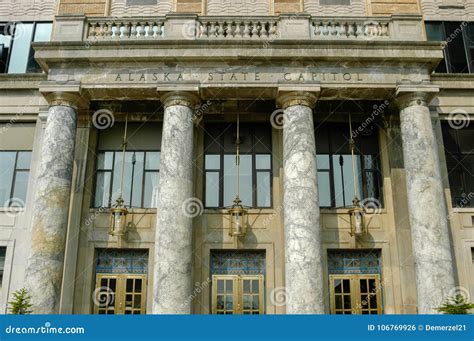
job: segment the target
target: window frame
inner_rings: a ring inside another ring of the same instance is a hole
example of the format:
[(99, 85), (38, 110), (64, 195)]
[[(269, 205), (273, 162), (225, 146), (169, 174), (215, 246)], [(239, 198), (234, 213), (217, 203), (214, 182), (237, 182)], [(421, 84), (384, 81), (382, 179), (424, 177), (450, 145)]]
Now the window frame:
[[(355, 157), (359, 156), (358, 161), (359, 168), (361, 171), (361, 179), (360, 179), (362, 186), (360, 189), (361, 193), (358, 193), (359, 199), (362, 200), (369, 198), (367, 184), (367, 172), (373, 173), (376, 180), (377, 181), (376, 188), (378, 195), (375, 199), (379, 201), (381, 207), (384, 207), (382, 169), (382, 165), (380, 153), (376, 154), (371, 153), (363, 154), (360, 147), (357, 144), (357, 138), (356, 141), (356, 147), (354, 153)], [(349, 206), (336, 206), (336, 185), (334, 180), (335, 176), (335, 171), (334, 156), (351, 156), (351, 153), (338, 153), (342, 146), (333, 146), (332, 135), (334, 130), (328, 129), (327, 150), (330, 152), (324, 153), (319, 153), (317, 144), (316, 146), (316, 161), (318, 156), (329, 156), (329, 168), (322, 168), (321, 171), (329, 174), (330, 198), (331, 206), (321, 206), (321, 200), (319, 200), (319, 207), (327, 209), (347, 208)], [(375, 163), (375, 168), (365, 168), (364, 163), (364, 156), (373, 156)], [(377, 146), (380, 151), (380, 147), (378, 139), (379, 129), (376, 129)], [(316, 121), (315, 126), (315, 134), (317, 134), (317, 129), (321, 129), (321, 127)], [(316, 162), (317, 174), (319, 176), (320, 170), (318, 162)], [(349, 199), (349, 205), (352, 201), (352, 198), (344, 198), (344, 203)], [(335, 126), (341, 122), (334, 122)], [(340, 132), (343, 134), (340, 130), (335, 130), (336, 132)], [(328, 125), (334, 124), (329, 121)], [(349, 174), (352, 178), (352, 173)]]
[[(40, 66), (40, 72), (34, 72), (28, 71), (28, 67), (31, 59), (34, 55), (34, 51), (32, 45), (36, 41), (34, 41), (38, 24), (49, 24), (53, 25), (53, 21), (17, 21), (13, 22), (14, 32), (11, 36), (11, 43), (8, 52), (6, 60), (5, 69), (3, 74), (32, 74), (43, 73)], [(10, 73), (9, 70), (10, 66), (11, 56), (15, 43), (15, 36), (18, 24), (32, 24), (33, 26), (30, 43), (29, 45), (29, 49), (26, 66), (25, 67), (25, 71), (20, 73)], [(0, 27), (6, 27), (10, 22), (0, 22)], [(53, 32), (51, 31), (50, 40)], [(39, 66), (36, 62), (35, 63)]]
[[(33, 151), (31, 150), (0, 150), (0, 153), (6, 152), (9, 153), (15, 153), (15, 160), (13, 164), (13, 173), (12, 180), (10, 186), (10, 192), (9, 197), (6, 201), (10, 204), (7, 206), (2, 206), (5, 204), (0, 202), (0, 206), (1, 208), (12, 207), (21, 207), (19, 206), (12, 206), (13, 201), (11, 200), (15, 198), (14, 196), (13, 196), (15, 192), (15, 188), (16, 182), (17, 172), (28, 172), (28, 182), (31, 172), (31, 167)], [(31, 166), (27, 169), (25, 168), (17, 168), (18, 162), (19, 153), (23, 153), (25, 152), (29, 152), (30, 154), (30, 162), (29, 166)], [(24, 204), (26, 205), (27, 194), (28, 192), (27, 191), (24, 200)], [(23, 207), (25, 206), (20, 206)]]
[[(91, 208), (97, 209), (104, 208), (110, 208), (113, 204), (113, 191), (115, 164), (116, 153), (123, 153), (119, 150), (109, 150), (97, 150), (95, 159), (94, 172), (94, 176), (93, 193), (91, 203)], [(149, 173), (155, 173), (160, 177), (160, 167), (156, 170), (151, 170), (146, 168), (147, 154), (148, 153), (158, 152), (160, 155), (160, 163), (161, 161), (161, 150), (148, 150), (141, 149), (137, 150), (127, 150), (126, 153), (144, 152), (143, 167), (143, 171), (141, 185), (141, 201), (140, 207), (130, 206), (131, 202), (125, 204), (126, 207), (146, 209), (155, 208), (153, 207), (144, 207), (144, 201), (146, 174)], [(109, 206), (96, 206), (97, 182), (99, 173), (109, 173), (111, 177), (110, 182), (108, 193), (110, 202), (109, 201)], [(113, 153), (111, 169), (98, 169), (98, 162), (99, 154), (109, 152)], [(132, 193), (133, 191), (134, 182), (132, 178), (131, 185)], [(129, 200), (133, 200), (132, 196)]]
[[(252, 165), (252, 204), (249, 208), (256, 209), (269, 209), (273, 208), (273, 150), (270, 150), (269, 153), (256, 152), (253, 146), (255, 146), (255, 133), (252, 125), (251, 129), (252, 147), (252, 152), (241, 152), (240, 156), (251, 155)], [(206, 145), (204, 145), (204, 166), (203, 187), (204, 207), (207, 209), (223, 209), (229, 206), (224, 206), (224, 156), (229, 155), (236, 155), (236, 152), (229, 153), (224, 150), (224, 140), (225, 132), (216, 137), (220, 144), (220, 153), (212, 152), (206, 152)], [(270, 206), (258, 206), (258, 199), (257, 188), (258, 190), (257, 176), (258, 172), (268, 172), (270, 179), (269, 193), (270, 195)], [(207, 206), (206, 203), (207, 175), (208, 171), (210, 173), (219, 173), (219, 185), (218, 206)], [(256, 164), (256, 155), (266, 155), (270, 156), (270, 169), (257, 169)], [(219, 161), (220, 169), (206, 169), (206, 155), (216, 155), (220, 157)], [(270, 134), (270, 139), (272, 144), (272, 129), (268, 127)], [(227, 122), (227, 123), (232, 124), (232, 122)]]
[[(452, 128), (446, 120), (441, 126), (443, 138), (443, 145), (445, 156), (445, 160), (446, 168), (448, 176), (448, 181), (451, 197), (451, 204), (454, 208), (459, 207), (458, 203), (455, 199), (460, 198), (454, 194), (457, 194), (453, 192), (450, 174), (454, 172), (459, 172), (462, 185), (464, 189), (464, 194), (468, 195), (470, 193), (474, 191), (474, 187), (471, 191), (468, 187), (468, 183), (466, 179), (467, 176), (470, 176), (469, 172), (464, 170), (461, 162), (469, 156), (474, 157), (474, 152), (468, 152), (459, 150), (451, 150), (447, 148), (445, 138), (445, 134), (449, 134), (455, 138), (456, 147), (459, 148), (460, 142), (458, 133), (459, 129)], [(463, 208), (470, 208), (474, 207), (474, 200), (470, 199), (472, 200), (464, 206), (460, 206)], [(453, 168), (449, 168), (450, 164), (448, 161), (449, 158), (456, 160), (456, 164)], [(454, 135), (451, 135), (448, 131), (454, 132)], [(474, 129), (462, 128), (472, 130), (473, 135), (474, 133)]]
[[(474, 22), (460, 21), (438, 21), (434, 20), (425, 22), (425, 31), (427, 31), (427, 26), (431, 24), (436, 24), (440, 25), (442, 37), (444, 42), (443, 47), (444, 45), (443, 51), (444, 57), (442, 61), (445, 65), (446, 72), (435, 71), (439, 68), (439, 64), (436, 68), (434, 72), (437, 73), (458, 74), (459, 72), (452, 72), (451, 57), (452, 57), (448, 52), (447, 47), (450, 43), (447, 43), (447, 23), (458, 23), (461, 31), (461, 37), (463, 41), (464, 54), (466, 59), (467, 66), (467, 73), (474, 73), (474, 59), (469, 52), (469, 48), (474, 50), (474, 41), (471, 47), (469, 44), (466, 30), (470, 30), (469, 26), (472, 26), (472, 30), (474, 31)], [(466, 23), (466, 25), (462, 24)]]

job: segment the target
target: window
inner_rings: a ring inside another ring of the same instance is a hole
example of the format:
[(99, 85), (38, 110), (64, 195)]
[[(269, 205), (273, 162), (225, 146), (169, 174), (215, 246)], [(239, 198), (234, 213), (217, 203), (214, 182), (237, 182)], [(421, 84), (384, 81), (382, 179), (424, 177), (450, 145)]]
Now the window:
[[(227, 124), (207, 124), (205, 131), (205, 192), (205, 207), (224, 207), (231, 206), (237, 191), (237, 185), (236, 148), (235, 144), (236, 136), (236, 126), (232, 123)], [(272, 177), (271, 166), (272, 162), (271, 151), (271, 126), (260, 124), (241, 124), (240, 129), (241, 150), (240, 163), (239, 185), (240, 195), (243, 205), (251, 207), (271, 207), (271, 183)]]
[(7, 207), (23, 207), (25, 204), (28, 185), (28, 179), (30, 170), (31, 156), (31, 151), (0, 151), (0, 206)]
[(20, 23), (14, 23), (0, 24), (0, 54), (1, 58), (0, 67), (0, 72), (5, 73), (5, 72), (12, 73), (41, 72), (41, 69), (34, 59), (34, 51), (31, 45), (34, 42), (44, 42), (50, 40), (52, 29), (52, 23), (48, 22), (42, 23)]
[[(315, 129), (318, 173), (319, 205), (323, 207), (346, 207), (351, 205), (354, 197), (354, 190), (352, 160), (348, 137), (349, 133), (348, 124), (332, 123), (317, 124)], [(381, 175), (379, 163), (379, 155), (377, 129), (366, 129), (364, 134), (361, 134), (355, 138), (355, 166), (357, 183), (356, 183), (359, 199), (372, 198), (382, 203)]]
[[(161, 137), (161, 126), (154, 124), (137, 124), (131, 123), (128, 129), (129, 135), (125, 160), (122, 193), (126, 206), (144, 208), (156, 207), (158, 192), (160, 156), (159, 148)], [(109, 207), (114, 204), (120, 193), (122, 174), (122, 152), (121, 147), (124, 125), (118, 123), (113, 127), (100, 132), (96, 163), (96, 180), (94, 202), (94, 207)]]
[(445, 152), (449, 182), (452, 199), (452, 203), (454, 207), (474, 207), (474, 127), (466, 127), (462, 129), (453, 129), (447, 124), (443, 124), (442, 127)]
[(3, 277), (5, 264), (6, 252), (6, 247), (0, 247), (0, 290), (2, 287)]
[(319, 0), (319, 4), (322, 5), (343, 5), (347, 6), (351, 5), (351, 0)]
[(430, 41), (445, 41), (445, 47), (444, 52), (445, 58), (440, 63), (435, 71), (439, 73), (465, 73), (474, 72), (474, 23), (460, 22), (427, 22), (426, 25), (427, 39)]

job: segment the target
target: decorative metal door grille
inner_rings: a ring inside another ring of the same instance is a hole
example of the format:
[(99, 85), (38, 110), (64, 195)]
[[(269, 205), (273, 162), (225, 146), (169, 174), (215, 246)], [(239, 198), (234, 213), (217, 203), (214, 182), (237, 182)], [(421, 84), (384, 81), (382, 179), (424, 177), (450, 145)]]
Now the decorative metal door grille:
[(329, 274), (381, 274), (382, 262), (381, 264), (380, 250), (328, 250), (328, 268)]
[(250, 275), (265, 275), (265, 251), (250, 251), (220, 250), (216, 250), (211, 252), (211, 275), (219, 274), (220, 275), (237, 275), (241, 274)]
[(148, 250), (146, 249), (121, 250), (117, 249), (97, 249), (96, 266), (96, 273), (98, 274), (102, 273), (113, 274), (147, 274), (148, 270)]

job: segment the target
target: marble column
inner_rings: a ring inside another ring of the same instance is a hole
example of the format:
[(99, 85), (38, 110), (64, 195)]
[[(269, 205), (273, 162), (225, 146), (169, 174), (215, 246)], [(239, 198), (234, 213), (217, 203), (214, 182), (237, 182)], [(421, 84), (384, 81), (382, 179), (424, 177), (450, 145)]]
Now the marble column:
[(64, 94), (54, 94), (54, 99), (50, 103), (43, 137), (33, 206), (31, 244), (25, 275), (25, 285), (32, 297), (33, 313), (38, 314), (54, 314), (59, 312), (60, 294), (62, 279), (67, 228), (75, 143), (76, 127), (76, 107), (75, 98)]
[(438, 312), (433, 309), (439, 307), (444, 299), (455, 286), (454, 271), (445, 200), (442, 184), (439, 161), (438, 148), (433, 129), (428, 103), (428, 94), (415, 92), (405, 93), (399, 91), (398, 102), (400, 112), (401, 130), (403, 149), (404, 164), (406, 175), (409, 220), (411, 228), (413, 256), (415, 265), (418, 309), (419, 314), (433, 314)]
[(320, 215), (318, 196), (315, 140), (312, 109), (317, 99), (314, 93), (308, 92), (289, 92), (279, 95), (277, 103), (284, 111), (283, 140), (284, 176), (283, 181), (283, 204), (285, 239), (285, 271), (287, 300), (286, 305), (286, 313), (291, 314), (321, 314), (325, 313), (323, 277), (323, 264), (321, 238)]
[(193, 205), (193, 135), (194, 125), (193, 109), (198, 102), (198, 97), (191, 93), (181, 92), (169, 92), (162, 96), (161, 100), (164, 106), (164, 118), (162, 136), (159, 190), (157, 209), (157, 219), (156, 223), (153, 302), (153, 314), (190, 314), (191, 310), (192, 276), (192, 216), (187, 211), (185, 205)]

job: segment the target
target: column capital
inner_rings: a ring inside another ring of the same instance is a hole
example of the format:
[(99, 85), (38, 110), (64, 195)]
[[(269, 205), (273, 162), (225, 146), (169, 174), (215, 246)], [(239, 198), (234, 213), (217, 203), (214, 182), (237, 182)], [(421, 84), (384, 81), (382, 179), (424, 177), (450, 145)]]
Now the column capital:
[(66, 84), (59, 84), (55, 82), (46, 82), (41, 84), (40, 85), (39, 90), (48, 102), (50, 106), (66, 106), (71, 107), (76, 110), (81, 109), (85, 109), (89, 107), (89, 99), (84, 94), (82, 90), (79, 82), (74, 82)]
[(283, 109), (290, 107), (288, 106), (301, 105), (306, 106), (312, 108), (314, 107), (319, 97), (320, 87), (303, 88), (296, 87), (292, 89), (290, 88), (278, 88), (278, 94), (276, 100), (277, 106)]
[(186, 106), (194, 110), (194, 109), (201, 101), (197, 90), (191, 91), (187, 90), (173, 91), (165, 91), (158, 89), (159, 96), (164, 108), (171, 106), (178, 105)]
[(399, 109), (402, 110), (408, 107), (416, 105), (428, 106), (431, 101), (436, 95), (439, 91), (439, 87), (435, 86), (421, 86), (399, 85), (396, 91), (395, 102)]

